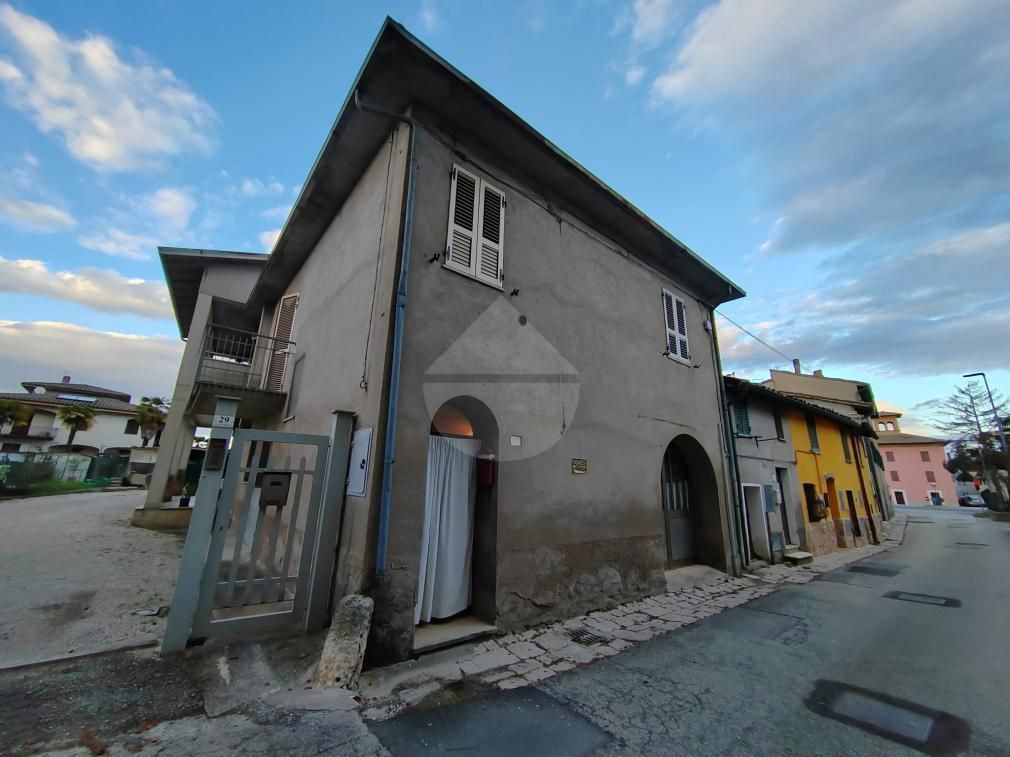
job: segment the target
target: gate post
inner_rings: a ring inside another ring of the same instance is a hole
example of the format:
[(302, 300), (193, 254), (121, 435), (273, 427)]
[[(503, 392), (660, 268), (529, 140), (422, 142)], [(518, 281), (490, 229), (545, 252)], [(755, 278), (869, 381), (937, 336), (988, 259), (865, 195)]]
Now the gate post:
[(314, 548), (307, 610), (305, 621), (305, 630), (314, 630), (325, 627), (330, 597), (330, 590), (338, 547), (338, 538), (342, 520), (353, 419), (353, 413), (334, 410), (329, 441), (324, 483), (321, 498), (317, 542)]
[(236, 398), (218, 396), (213, 424), (181, 560), (181, 566), (170, 608), (161, 649), (162, 654), (184, 650), (188, 641), (199, 599), (200, 589), (217, 507), (226, 455), (232, 435), (239, 402)]

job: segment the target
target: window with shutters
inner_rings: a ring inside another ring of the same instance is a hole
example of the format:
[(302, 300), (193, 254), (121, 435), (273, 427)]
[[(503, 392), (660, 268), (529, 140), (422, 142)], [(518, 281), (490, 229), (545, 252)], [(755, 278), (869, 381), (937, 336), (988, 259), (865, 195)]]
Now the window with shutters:
[(811, 451), (820, 451), (818, 435), (815, 419), (810, 416), (806, 417), (806, 422), (810, 447)]
[(785, 434), (783, 421), (781, 413), (777, 409), (774, 413), (774, 425), (777, 440), (785, 441)]
[(445, 267), (468, 276), (499, 289), (503, 288), (504, 223), (506, 203), (504, 192), (474, 174), (454, 164), (452, 171), (447, 239), (444, 253)]
[(896, 470), (891, 470), (890, 472), (891, 480), (895, 482), (899, 481), (900, 480), (898, 471)]
[(683, 300), (665, 289), (662, 292), (663, 315), (666, 329), (666, 336), (667, 348), (665, 354), (672, 359), (690, 364), (690, 355), (686, 317), (686, 306)]
[(851, 453), (849, 445), (849, 438), (846, 432), (842, 431), (841, 436), (844, 458), (846, 463), (852, 463), (852, 458)]
[(921, 461), (926, 462), (930, 462), (930, 456), (929, 451), (923, 450), (924, 451), (920, 451), (920, 453)]
[(895, 456), (893, 451), (885, 451), (885, 455), (887, 462), (895, 462)]
[(271, 352), (266, 377), (265, 388), (272, 391), (283, 391), (286, 368), (290, 353), (291, 340), (299, 296), (298, 294), (291, 294), (283, 297), (277, 306), (274, 327), (274, 338), (270, 345)]
[(936, 479), (934, 471), (929, 470), (925, 472), (926, 481), (930, 483), (935, 483)]
[(735, 424), (738, 435), (747, 436), (752, 435), (751, 427), (749, 417), (749, 409), (747, 403), (743, 399), (733, 403), (733, 407), (735, 420)]

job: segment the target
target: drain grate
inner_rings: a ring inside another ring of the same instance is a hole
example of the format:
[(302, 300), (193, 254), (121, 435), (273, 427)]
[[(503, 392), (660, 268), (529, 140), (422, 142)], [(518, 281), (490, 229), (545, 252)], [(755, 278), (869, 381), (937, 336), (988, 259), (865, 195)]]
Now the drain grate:
[(879, 576), (890, 577), (897, 576), (899, 572), (897, 569), (873, 565), (853, 565), (846, 568), (847, 572), (866, 574)]
[(890, 598), (905, 601), (938, 606), (953, 607), (961, 607), (961, 601), (955, 598), (944, 597), (924, 594), (896, 591), (891, 591), (882, 595), (886, 598)]
[(817, 680), (814, 689), (805, 701), (805, 705), (813, 712), (872, 733), (931, 755), (949, 755), (958, 754), (968, 749), (971, 735), (970, 726), (966, 721), (946, 712), (935, 710), (900, 698), (835, 681)]
[(567, 634), (574, 642), (584, 645), (588, 645), (606, 643), (611, 640), (582, 628), (567, 629)]

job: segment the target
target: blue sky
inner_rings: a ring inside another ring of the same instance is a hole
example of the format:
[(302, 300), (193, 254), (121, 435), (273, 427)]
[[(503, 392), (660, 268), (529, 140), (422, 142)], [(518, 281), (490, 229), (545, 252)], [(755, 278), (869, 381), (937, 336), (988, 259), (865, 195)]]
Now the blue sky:
[[(962, 372), (986, 369), (994, 386), (1010, 389), (1010, 97), (1009, 3), (991, 1), (877, 0), (654, 0), (487, 3), (423, 0), (399, 3), (117, 2), (0, 2), (0, 389), (61, 374), (142, 394), (170, 394), (181, 346), (165, 293), (156, 244), (267, 251), (387, 13), (747, 290), (749, 298), (723, 307), (727, 315), (809, 369), (872, 381), (879, 401), (923, 419), (930, 401), (949, 393)], [(789, 362), (723, 321), (719, 328), (728, 370), (756, 379)]]

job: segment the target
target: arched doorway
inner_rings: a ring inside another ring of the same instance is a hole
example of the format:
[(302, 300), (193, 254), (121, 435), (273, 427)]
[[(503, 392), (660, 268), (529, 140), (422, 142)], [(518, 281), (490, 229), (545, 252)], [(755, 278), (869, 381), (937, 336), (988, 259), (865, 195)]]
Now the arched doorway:
[(668, 566), (700, 561), (724, 569), (726, 564), (719, 494), (714, 470), (703, 447), (692, 436), (680, 435), (670, 442), (664, 454), (661, 469), (661, 505), (663, 511), (667, 562)]
[(414, 623), (436, 622), (467, 614), (493, 624), (496, 614), (497, 480), (495, 464), (488, 460), (496, 456), (499, 436), (497, 424), (488, 407), (474, 397), (460, 396), (446, 402), (434, 413), (429, 434), (425, 500)]

